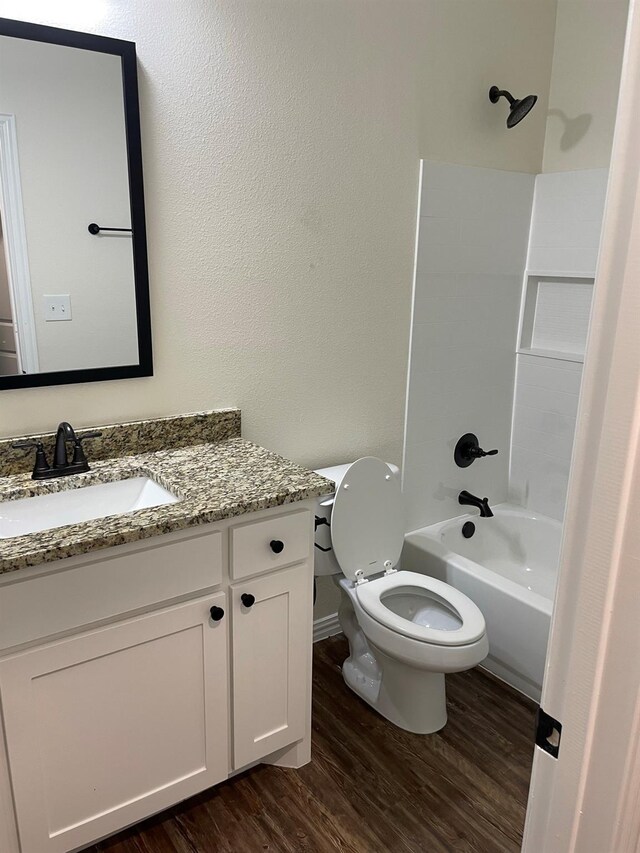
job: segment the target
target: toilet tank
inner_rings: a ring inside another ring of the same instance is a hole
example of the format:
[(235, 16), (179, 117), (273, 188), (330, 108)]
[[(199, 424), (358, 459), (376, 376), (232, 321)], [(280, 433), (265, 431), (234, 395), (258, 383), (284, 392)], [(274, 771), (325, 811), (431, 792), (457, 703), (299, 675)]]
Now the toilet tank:
[[(315, 470), (318, 474), (335, 482), (334, 492), (317, 499), (315, 512), (316, 518), (315, 546), (314, 574), (318, 576), (342, 574), (340, 567), (335, 558), (331, 545), (330, 521), (333, 504), (334, 494), (352, 463), (346, 463)], [(400, 469), (391, 463), (386, 463), (395, 477), (400, 477)], [(330, 524), (322, 523), (318, 524), (318, 519), (326, 519)]]

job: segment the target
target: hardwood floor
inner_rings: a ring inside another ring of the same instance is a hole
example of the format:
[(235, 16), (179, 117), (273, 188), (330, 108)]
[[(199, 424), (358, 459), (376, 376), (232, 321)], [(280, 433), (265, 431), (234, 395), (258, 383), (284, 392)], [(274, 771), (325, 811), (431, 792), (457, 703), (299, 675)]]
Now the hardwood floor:
[(435, 735), (418, 736), (397, 729), (376, 714), (344, 685), (339, 668), (347, 653), (347, 643), (341, 635), (315, 645), (312, 762), (298, 771), (259, 766), (90, 849), (112, 853), (315, 853), (338, 850), (353, 853), (447, 853), (458, 850), (476, 853), (509, 853), (520, 849), (533, 748), (534, 704), (478, 670), (447, 676), (449, 721), (445, 728)]

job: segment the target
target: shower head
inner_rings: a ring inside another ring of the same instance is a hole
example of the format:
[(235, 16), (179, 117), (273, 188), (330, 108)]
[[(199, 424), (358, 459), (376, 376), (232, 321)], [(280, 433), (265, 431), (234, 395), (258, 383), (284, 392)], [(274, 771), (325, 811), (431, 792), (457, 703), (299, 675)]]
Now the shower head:
[(509, 129), (518, 124), (531, 110), (537, 101), (537, 95), (528, 95), (521, 99), (515, 99), (507, 90), (501, 90), (496, 86), (492, 86), (489, 91), (489, 98), (492, 103), (497, 103), (502, 95), (506, 98), (510, 105), (510, 109), (506, 124)]

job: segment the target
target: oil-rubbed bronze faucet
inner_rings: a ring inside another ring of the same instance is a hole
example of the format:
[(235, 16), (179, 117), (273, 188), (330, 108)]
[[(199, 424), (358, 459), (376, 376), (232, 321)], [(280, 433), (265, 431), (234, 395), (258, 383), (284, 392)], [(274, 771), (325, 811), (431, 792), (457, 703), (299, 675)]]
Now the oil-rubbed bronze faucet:
[[(80, 436), (76, 435), (75, 430), (68, 422), (61, 422), (57, 428), (53, 465), (48, 465), (42, 441), (33, 439), (18, 441), (12, 444), (12, 448), (35, 448), (36, 452), (34, 468), (32, 474), (32, 479), (37, 480), (54, 478), (89, 471), (90, 468), (81, 443), (86, 439), (102, 436), (100, 431), (87, 432)], [(67, 442), (73, 442), (74, 448), (72, 461), (68, 462), (67, 447)]]
[(464, 490), (459, 493), (458, 500), (459, 504), (473, 506), (480, 510), (480, 517), (485, 518), (493, 517), (493, 513), (489, 505), (488, 499), (487, 497), (481, 498), (476, 496), (465, 490)]

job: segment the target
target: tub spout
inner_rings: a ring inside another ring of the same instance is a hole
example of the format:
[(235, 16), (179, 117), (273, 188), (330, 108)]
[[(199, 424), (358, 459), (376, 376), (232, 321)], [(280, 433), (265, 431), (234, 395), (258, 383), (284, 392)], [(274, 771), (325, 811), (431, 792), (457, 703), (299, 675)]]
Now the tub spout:
[(476, 496), (465, 490), (460, 492), (458, 499), (459, 504), (473, 506), (477, 508), (480, 512), (480, 517), (486, 518), (493, 517), (493, 513), (489, 505), (488, 499), (487, 497), (481, 498)]

